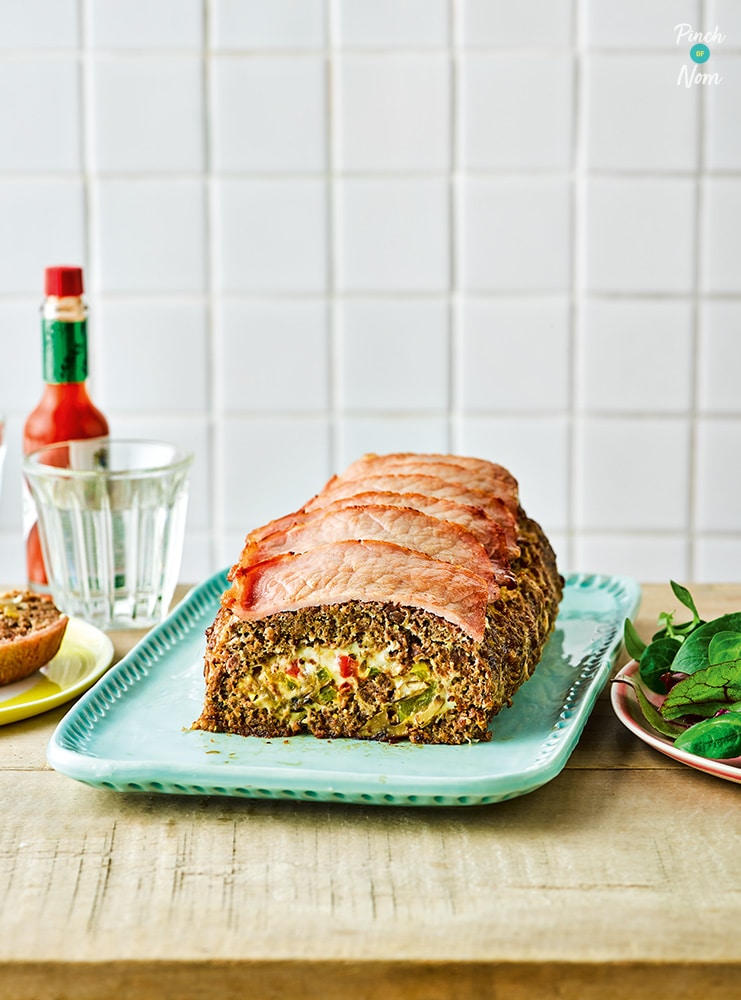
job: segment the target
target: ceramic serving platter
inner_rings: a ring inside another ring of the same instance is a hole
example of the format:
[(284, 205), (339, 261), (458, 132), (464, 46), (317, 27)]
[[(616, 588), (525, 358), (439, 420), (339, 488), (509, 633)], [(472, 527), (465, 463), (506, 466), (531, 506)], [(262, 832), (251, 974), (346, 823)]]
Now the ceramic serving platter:
[(355, 802), (388, 805), (450, 806), (494, 803), (528, 793), (556, 777), (565, 765), (608, 678), (621, 641), (624, 618), (634, 616), (640, 597), (639, 585), (630, 578), (578, 575), (567, 581), (555, 631), (532, 678), (518, 691), (513, 704), (493, 721), (491, 742), (459, 746), (427, 746), (348, 740), (319, 740), (307, 735), (272, 740), (191, 730), (191, 725), (200, 713), (204, 690), (202, 668), (206, 629), (213, 620), (227, 579), (222, 572), (203, 583), (75, 705), (58, 726), (48, 747), (49, 764), (69, 777), (107, 790)]
[(102, 675), (112, 662), (114, 650), (110, 638), (96, 627), (75, 617), (69, 619), (61, 646), (52, 660), (33, 674), (22, 680), (0, 687), (0, 725), (18, 721), (47, 711), (74, 698), (92, 686)]

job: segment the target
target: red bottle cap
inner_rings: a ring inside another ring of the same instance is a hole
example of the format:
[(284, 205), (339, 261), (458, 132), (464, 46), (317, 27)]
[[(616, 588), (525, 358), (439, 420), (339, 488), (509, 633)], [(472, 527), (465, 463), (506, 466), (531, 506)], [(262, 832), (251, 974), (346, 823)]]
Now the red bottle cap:
[(49, 296), (65, 297), (80, 296), (83, 292), (83, 268), (71, 266), (57, 266), (45, 268), (45, 294)]

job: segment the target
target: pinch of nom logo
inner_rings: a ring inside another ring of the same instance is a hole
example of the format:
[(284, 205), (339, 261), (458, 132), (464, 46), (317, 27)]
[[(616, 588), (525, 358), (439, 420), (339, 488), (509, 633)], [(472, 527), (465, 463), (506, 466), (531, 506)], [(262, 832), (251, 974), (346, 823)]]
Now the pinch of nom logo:
[(694, 31), (692, 25), (688, 23), (681, 23), (674, 26), (677, 46), (688, 45), (691, 65), (684, 64), (680, 69), (676, 85), (684, 84), (687, 89), (699, 85), (718, 85), (723, 81), (723, 77), (717, 72), (707, 72), (704, 67), (711, 55), (710, 42), (713, 46), (722, 44), (726, 36), (720, 32), (717, 26), (712, 30), (704, 33)]

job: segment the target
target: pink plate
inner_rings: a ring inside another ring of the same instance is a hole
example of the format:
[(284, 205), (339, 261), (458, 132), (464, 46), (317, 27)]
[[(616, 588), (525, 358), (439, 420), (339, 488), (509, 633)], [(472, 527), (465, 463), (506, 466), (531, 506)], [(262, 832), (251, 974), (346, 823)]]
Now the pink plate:
[(611, 686), (610, 694), (612, 706), (619, 720), (635, 735), (647, 744), (662, 753), (688, 766), (716, 777), (741, 784), (741, 757), (722, 761), (704, 758), (675, 748), (670, 741), (655, 731), (644, 719), (637, 701), (633, 687), (626, 683), (619, 683), (620, 679), (631, 680), (638, 672), (638, 663), (632, 660), (618, 672)]

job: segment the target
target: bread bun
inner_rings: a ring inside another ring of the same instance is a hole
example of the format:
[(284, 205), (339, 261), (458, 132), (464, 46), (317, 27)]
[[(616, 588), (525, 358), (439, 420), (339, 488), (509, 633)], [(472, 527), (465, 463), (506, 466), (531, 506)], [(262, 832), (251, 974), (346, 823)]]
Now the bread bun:
[(50, 598), (27, 591), (15, 590), (0, 594), (0, 685), (5, 685), (22, 679), (30, 675), (50, 661), (59, 650), (69, 619), (58, 610)]

